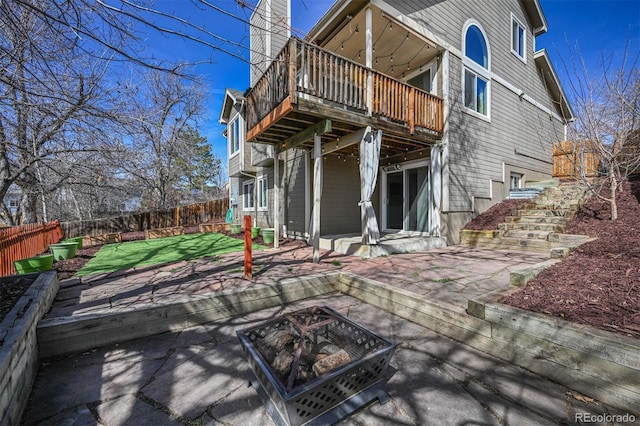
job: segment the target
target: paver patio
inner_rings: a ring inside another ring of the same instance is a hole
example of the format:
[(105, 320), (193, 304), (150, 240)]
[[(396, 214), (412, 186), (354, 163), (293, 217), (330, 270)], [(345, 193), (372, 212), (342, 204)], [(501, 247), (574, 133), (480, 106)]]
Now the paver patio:
[(576, 413), (602, 414), (616, 412), (596, 401), (590, 402), (564, 387), (503, 361), (478, 351), (345, 295), (334, 293), (281, 308), (266, 309), (244, 316), (132, 341), (46, 362), (41, 367), (31, 400), (24, 416), (24, 424), (182, 425), (189, 424), (243, 426), (273, 424), (255, 391), (247, 385), (245, 378), (247, 364), (235, 332), (282, 313), (316, 304), (329, 305), (358, 322), (399, 344), (391, 364), (397, 370), (388, 383), (390, 402), (381, 406), (377, 401), (340, 423), (347, 425), (488, 425), (511, 424), (518, 425), (573, 424)]
[[(326, 304), (399, 344), (391, 365), (398, 370), (387, 384), (392, 401), (382, 406), (375, 402), (342, 423), (353, 425), (401, 424), (408, 425), (439, 424), (573, 424), (577, 413), (617, 413), (614, 409), (580, 395), (560, 385), (346, 295), (331, 293), (282, 307), (265, 309), (239, 317), (233, 317), (188, 328), (178, 332), (165, 333), (46, 361), (41, 367), (24, 419), (25, 424), (52, 424), (159, 425), (186, 424), (261, 425), (272, 424), (256, 392), (247, 386), (245, 378), (247, 364), (235, 332), (283, 312), (317, 304)], [(242, 254), (228, 254), (212, 259), (203, 259), (64, 281), (48, 318), (58, 318), (89, 313), (99, 315), (152, 306), (160, 302), (179, 301), (194, 295), (217, 293), (230, 289), (276, 283), (282, 279), (339, 270), (374, 279), (446, 304), (462, 313), (466, 309), (468, 299), (509, 286), (509, 272), (543, 261), (545, 257), (540, 254), (486, 250), (454, 246), (418, 253), (401, 254), (367, 260), (324, 251), (319, 265), (311, 262), (311, 248), (295, 244), (280, 249), (254, 252), (254, 274), (252, 282), (242, 279)]]

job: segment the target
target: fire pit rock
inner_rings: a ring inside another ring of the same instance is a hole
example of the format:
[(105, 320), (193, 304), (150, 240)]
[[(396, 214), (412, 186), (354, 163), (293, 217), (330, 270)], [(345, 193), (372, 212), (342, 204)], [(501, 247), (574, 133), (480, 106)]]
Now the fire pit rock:
[(370, 331), (328, 307), (315, 306), (282, 316), (253, 327), (236, 332), (248, 358), (250, 385), (254, 387), (262, 399), (275, 423), (279, 425), (316, 425), (336, 422), (376, 398), (383, 404), (388, 400), (385, 385), (389, 377), (389, 362), (395, 350), (396, 344)]

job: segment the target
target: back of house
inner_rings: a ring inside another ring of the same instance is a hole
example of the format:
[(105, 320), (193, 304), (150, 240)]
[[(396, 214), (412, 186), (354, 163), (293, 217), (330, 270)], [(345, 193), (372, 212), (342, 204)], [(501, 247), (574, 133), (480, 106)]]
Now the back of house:
[[(459, 231), (469, 220), (509, 195), (510, 189), (528, 186), (552, 178), (552, 143), (565, 140), (566, 126), (574, 117), (546, 51), (536, 51), (535, 37), (547, 31), (547, 23), (538, 0), (493, 0), (489, 2), (471, 2), (466, 0), (386, 1), (339, 0), (321, 17), (304, 39), (291, 37), (288, 0), (261, 0), (252, 15), (251, 43), (263, 53), (252, 55), (251, 88), (245, 93), (228, 89), (220, 121), (228, 125), (230, 195), (237, 222), (243, 214), (251, 214), (259, 227), (275, 227), (287, 235), (309, 237), (314, 207), (321, 210), (319, 232), (323, 235), (362, 233), (365, 205), (370, 204), (381, 232), (398, 232), (430, 238), (445, 237), (449, 244), (457, 243)], [(363, 173), (362, 147), (377, 142), (374, 173)], [(313, 162), (318, 149), (322, 161)]]

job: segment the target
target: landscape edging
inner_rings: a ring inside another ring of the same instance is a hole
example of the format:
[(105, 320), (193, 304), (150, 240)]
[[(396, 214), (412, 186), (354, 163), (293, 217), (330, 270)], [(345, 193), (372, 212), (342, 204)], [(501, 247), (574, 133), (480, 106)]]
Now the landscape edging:
[(55, 271), (41, 272), (0, 324), (0, 330), (7, 331), (0, 337), (3, 343), (0, 347), (0, 426), (4, 426), (20, 424), (20, 419), (28, 401), (32, 386), (36, 376), (39, 365), (39, 353), (36, 332), (36, 328), (40, 320), (50, 308), (57, 293), (60, 285)]

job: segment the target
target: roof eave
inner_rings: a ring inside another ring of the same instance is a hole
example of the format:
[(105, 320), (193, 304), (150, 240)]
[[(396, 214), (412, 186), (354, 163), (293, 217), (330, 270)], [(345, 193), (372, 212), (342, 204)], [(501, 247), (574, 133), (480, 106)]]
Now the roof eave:
[(243, 96), (238, 95), (239, 91), (227, 88), (225, 91), (224, 99), (219, 119), (219, 123), (223, 124), (227, 123), (230, 117), (232, 106), (238, 103), (244, 103), (245, 99)]
[(527, 13), (533, 28), (533, 34), (537, 36), (546, 32), (548, 28), (548, 24), (545, 16), (540, 4), (539, 0), (523, 0), (523, 4)]
[(534, 59), (536, 66), (542, 70), (544, 76), (548, 76), (552, 78), (545, 78), (544, 82), (552, 96), (555, 91), (558, 95), (558, 101), (560, 104), (560, 114), (566, 122), (570, 122), (575, 121), (575, 115), (562, 86), (555, 70), (545, 49), (542, 49), (534, 53)]

